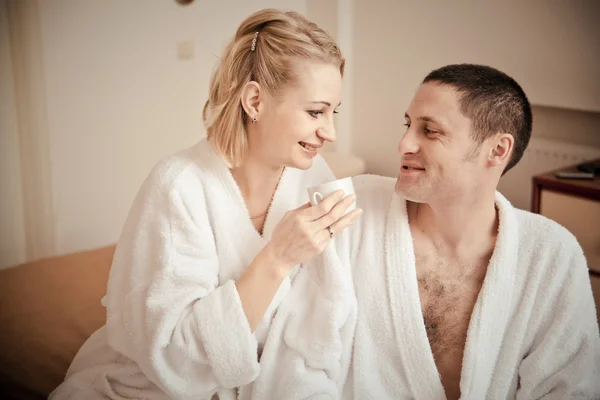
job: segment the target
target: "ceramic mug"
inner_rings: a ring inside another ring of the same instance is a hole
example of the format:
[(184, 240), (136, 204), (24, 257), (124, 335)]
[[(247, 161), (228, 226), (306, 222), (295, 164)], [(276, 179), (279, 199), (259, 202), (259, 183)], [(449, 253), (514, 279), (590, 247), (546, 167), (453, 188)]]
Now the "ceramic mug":
[[(342, 199), (355, 193), (352, 178), (350, 177), (345, 178), (325, 183), (312, 187), (308, 189), (309, 201), (314, 206), (318, 205), (325, 197), (339, 190), (344, 192)], [(356, 201), (346, 210), (345, 215), (356, 209)]]

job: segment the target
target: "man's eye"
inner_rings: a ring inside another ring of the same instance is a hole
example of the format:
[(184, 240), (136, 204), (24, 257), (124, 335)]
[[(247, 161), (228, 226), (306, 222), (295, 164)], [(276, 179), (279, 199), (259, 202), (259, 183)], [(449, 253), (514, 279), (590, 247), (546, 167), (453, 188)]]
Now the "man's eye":
[(407, 129), (410, 128), (411, 125), (408, 123), (404, 123), (406, 124), (403, 124)]

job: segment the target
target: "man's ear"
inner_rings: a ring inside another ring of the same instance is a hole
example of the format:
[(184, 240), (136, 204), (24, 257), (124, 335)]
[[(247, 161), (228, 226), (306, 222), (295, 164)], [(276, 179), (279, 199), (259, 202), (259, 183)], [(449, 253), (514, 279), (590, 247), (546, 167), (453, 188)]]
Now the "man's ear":
[(492, 145), (490, 149), (487, 162), (489, 166), (494, 167), (501, 166), (504, 168), (508, 163), (512, 154), (514, 147), (514, 137), (510, 134), (503, 133), (495, 136), (492, 140)]
[(262, 96), (261, 95), (261, 89), (259, 84), (254, 81), (249, 81), (244, 87), (242, 91), (241, 99), (241, 103), (244, 110), (249, 117), (251, 121), (256, 121), (259, 117), (259, 110)]

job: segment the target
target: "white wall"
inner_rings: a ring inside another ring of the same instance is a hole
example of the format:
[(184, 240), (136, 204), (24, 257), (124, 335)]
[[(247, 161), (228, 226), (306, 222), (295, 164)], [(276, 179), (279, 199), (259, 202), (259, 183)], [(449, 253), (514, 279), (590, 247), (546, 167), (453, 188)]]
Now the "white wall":
[[(89, 248), (115, 242), (139, 184), (157, 160), (204, 137), (200, 113), (205, 100), (210, 73), (224, 45), (242, 19), (255, 10), (268, 6), (301, 11), (330, 31), (348, 57), (341, 112), (338, 117), (339, 151), (353, 153), (365, 158), (369, 172), (396, 175), (399, 162), (395, 149), (402, 133), (402, 115), (422, 77), (431, 69), (450, 62), (485, 62), (503, 69), (519, 79), (548, 122), (540, 136), (556, 125), (552, 108), (538, 106), (546, 104), (560, 107), (569, 117), (571, 131), (556, 133), (567, 141), (578, 135), (577, 125), (588, 131), (582, 143), (599, 143), (593, 136), (600, 114), (595, 112), (565, 111), (564, 107), (599, 109), (600, 80), (595, 72), (600, 62), (600, 34), (594, 16), (598, 14), (600, 2), (581, 0), (574, 2), (474, 2), (424, 2), (385, 0), (258, 0), (196, 1), (189, 7), (178, 6), (174, 0), (114, 0), (92, 1), (68, 0), (0, 0), (12, 6), (11, 41), (18, 44), (13, 65), (18, 122), (10, 107), (10, 95), (4, 83), (10, 80), (2, 63), (2, 184), (6, 181), (12, 195), (2, 195), (2, 255), (9, 249), (11, 260), (22, 260), (24, 220), (28, 258)], [(190, 40), (196, 55), (190, 60), (177, 60), (177, 44)], [(4, 172), (21, 162), (22, 198), (17, 175)], [(19, 142), (14, 126), (19, 123)], [(3, 53), (7, 42), (0, 42)]]
[(343, 88), (341, 101), (343, 105), (339, 108), (341, 112), (335, 116), (337, 139), (336, 143), (326, 143), (324, 149), (328, 151), (333, 151), (344, 154), (352, 154), (353, 122), (353, 84), (354, 80), (353, 76), (354, 66), (353, 59), (354, 13), (354, 0), (307, 0), (307, 17), (331, 35), (340, 47), (343, 55), (346, 60), (345, 66)]
[(399, 164), (395, 149), (403, 132), (403, 114), (420, 82), (430, 70), (451, 63), (469, 62), (489, 64), (507, 72), (521, 83), (533, 104), (566, 108), (600, 111), (600, 77), (598, 70), (600, 63), (600, 2), (589, 0), (567, 2), (553, 1), (519, 1), (513, 0), (490, 2), (462, 1), (458, 2), (436, 1), (419, 2), (407, 0), (354, 0), (354, 25), (353, 136), (352, 151), (365, 159), (370, 172), (392, 175), (396, 175)]
[[(189, 145), (204, 137), (201, 113), (207, 93), (210, 74), (225, 44), (233, 35), (239, 23), (252, 12), (265, 7), (274, 7), (306, 12), (305, 0), (257, 0), (197, 1), (186, 7), (178, 6), (174, 0), (114, 0), (92, 1), (68, 0), (45, 0), (38, 2), (42, 62), (36, 63), (45, 79), (45, 107), (47, 111), (47, 131), (51, 176), (52, 225), (54, 238), (54, 253), (62, 253), (114, 243), (117, 239), (134, 195), (152, 166), (162, 157)], [(195, 55), (191, 60), (177, 59), (177, 44), (191, 39)]]

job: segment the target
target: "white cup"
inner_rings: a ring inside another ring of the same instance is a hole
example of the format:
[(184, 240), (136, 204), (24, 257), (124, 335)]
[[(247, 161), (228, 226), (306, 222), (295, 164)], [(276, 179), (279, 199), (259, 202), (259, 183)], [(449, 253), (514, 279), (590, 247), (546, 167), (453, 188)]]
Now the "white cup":
[[(309, 188), (308, 192), (310, 203), (314, 206), (318, 205), (325, 197), (339, 190), (345, 191), (342, 199), (355, 193), (352, 178), (348, 176), (348, 178), (341, 179), (325, 183)], [(356, 208), (356, 201), (350, 206), (349, 206), (344, 215), (348, 214)]]

